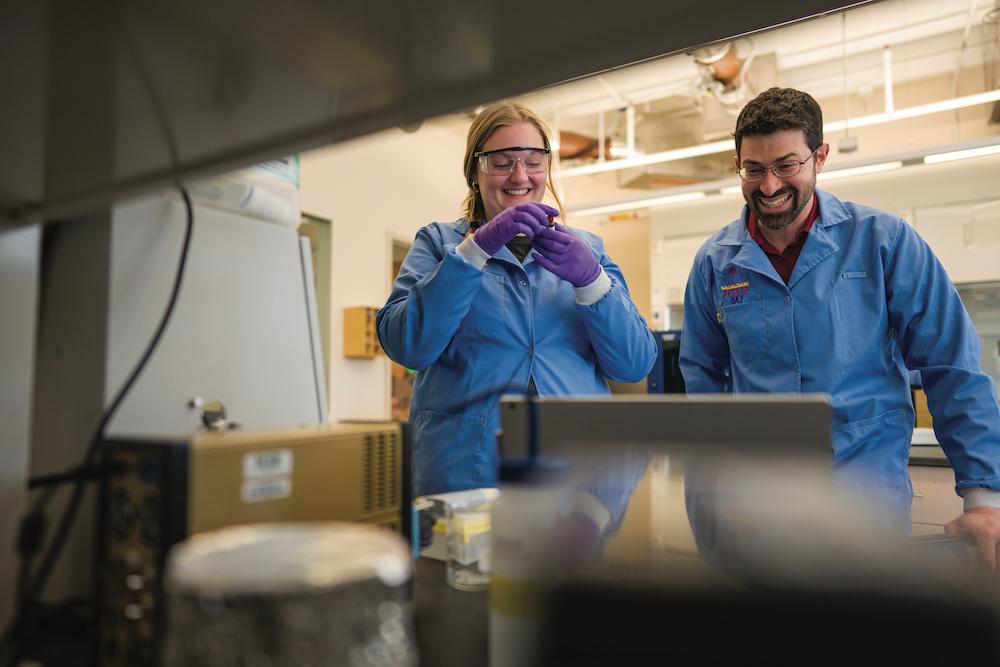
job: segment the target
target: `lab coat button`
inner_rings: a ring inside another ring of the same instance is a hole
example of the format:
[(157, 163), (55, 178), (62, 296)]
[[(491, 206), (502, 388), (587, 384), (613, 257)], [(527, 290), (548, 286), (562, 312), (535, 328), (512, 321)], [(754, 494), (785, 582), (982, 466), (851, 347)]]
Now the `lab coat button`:
[(787, 295), (784, 297), (786, 302), (789, 302), (791, 299), (790, 295)]
[(527, 286), (527, 284), (528, 284), (526, 280), (522, 279), (520, 282), (521, 286)]

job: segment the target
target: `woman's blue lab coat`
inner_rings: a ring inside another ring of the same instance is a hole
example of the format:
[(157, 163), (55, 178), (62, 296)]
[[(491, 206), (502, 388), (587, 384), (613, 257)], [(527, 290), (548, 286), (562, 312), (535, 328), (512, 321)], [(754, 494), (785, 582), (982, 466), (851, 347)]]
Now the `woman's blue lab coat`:
[(480, 270), (464, 261), (454, 250), (469, 230), (465, 219), (452, 223), (433, 223), (419, 230), (385, 304), (376, 317), (379, 340), (387, 355), (399, 364), (417, 370), (410, 416), (413, 438), (413, 487), (417, 495), (496, 485), (496, 432), (499, 428), (498, 400), (502, 394), (524, 394), (532, 376), (539, 396), (608, 394), (607, 379), (633, 383), (646, 377), (656, 357), (654, 338), (631, 300), (620, 268), (608, 257), (598, 236), (579, 230), (572, 230), (589, 243), (612, 282), (611, 290), (593, 305), (576, 305), (574, 288), (533, 261), (533, 250), (522, 265), (505, 247)]
[(955, 289), (928, 245), (900, 217), (841, 200), (818, 190), (819, 214), (787, 286), (746, 230), (746, 207), (741, 217), (710, 238), (698, 252), (687, 284), (680, 363), (688, 392), (720, 392), (730, 384), (735, 392), (829, 393), (833, 408), (833, 454), (836, 477), (841, 486), (878, 495), (908, 514), (912, 493), (907, 467), (914, 417), (906, 368), (919, 370), (932, 414), (935, 434), (955, 470), (958, 490), (980, 486), (1000, 491), (1000, 411), (993, 381), (980, 370), (978, 337)]

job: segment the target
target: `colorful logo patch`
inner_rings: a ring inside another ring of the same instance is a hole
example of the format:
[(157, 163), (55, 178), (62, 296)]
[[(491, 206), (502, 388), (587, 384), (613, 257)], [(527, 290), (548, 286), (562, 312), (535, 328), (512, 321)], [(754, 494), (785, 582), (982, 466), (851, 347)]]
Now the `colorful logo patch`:
[(721, 290), (723, 303), (727, 305), (732, 305), (742, 303), (743, 299), (749, 294), (749, 280), (740, 281), (721, 285)]

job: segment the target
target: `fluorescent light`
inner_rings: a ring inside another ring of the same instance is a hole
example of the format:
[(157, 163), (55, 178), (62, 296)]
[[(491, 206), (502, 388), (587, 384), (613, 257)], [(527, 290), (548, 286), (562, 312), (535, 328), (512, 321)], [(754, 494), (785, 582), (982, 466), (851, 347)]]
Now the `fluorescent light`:
[[(935, 163), (987, 155), (1000, 154), (1000, 135), (981, 138), (952, 147), (958, 150), (926, 154), (927, 149), (919, 149), (892, 155), (890, 160), (869, 164), (859, 160), (848, 164), (843, 168), (820, 172), (817, 176), (818, 182), (889, 171), (912, 165)], [(734, 184), (732, 176), (721, 179), (681, 188), (659, 190), (655, 196), (626, 200), (617, 200), (569, 209), (569, 213), (582, 216), (603, 214), (697, 200), (712, 194), (729, 195), (742, 193), (741, 183)], [(673, 190), (678, 192), (668, 194)]]
[[(1000, 89), (995, 89), (987, 92), (920, 105), (878, 114), (857, 117), (848, 121), (840, 120), (824, 124), (824, 133), (843, 131), (845, 127), (856, 128), (907, 119), (926, 115), (1000, 101)], [(574, 177), (679, 160), (730, 151), (735, 152), (734, 142), (730, 139), (618, 160), (613, 160), (559, 170), (558, 177)]]
[(1000, 88), (991, 91), (963, 97), (950, 99), (873, 115), (859, 117), (848, 121), (842, 120), (824, 124), (824, 132), (835, 132), (843, 130), (847, 127), (855, 128), (917, 117), (945, 111), (955, 110), (992, 102), (1000, 101)]
[(817, 181), (825, 181), (854, 176), (882, 172), (897, 169), (903, 166), (903, 161), (891, 161), (856, 167), (821, 172), (817, 176)]
[(613, 160), (560, 170), (557, 174), (561, 177), (569, 177), (585, 175), (672, 161), (733, 150), (734, 145), (732, 140), (725, 140), (716, 142), (687, 147), (624, 159)]
[(926, 155), (923, 160), (925, 164), (930, 164), (983, 156), (1000, 153), (1000, 143), (994, 145), (941, 153)]
[(631, 200), (577, 209), (568, 209), (570, 214), (580, 216), (598, 215), (622, 211), (659, 206), (701, 199), (707, 195), (704, 191), (695, 191), (642, 199)]

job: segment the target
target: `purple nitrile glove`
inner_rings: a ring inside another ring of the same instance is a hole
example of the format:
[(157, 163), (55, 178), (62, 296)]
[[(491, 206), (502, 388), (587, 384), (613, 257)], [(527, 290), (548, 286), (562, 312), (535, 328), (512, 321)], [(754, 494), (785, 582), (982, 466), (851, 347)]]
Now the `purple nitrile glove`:
[(542, 230), (535, 235), (533, 245), (536, 255), (535, 259), (542, 267), (576, 287), (584, 287), (591, 284), (600, 276), (601, 268), (591, 247), (581, 238), (567, 231), (565, 227), (557, 223), (552, 226)]
[(590, 564), (600, 555), (601, 539), (601, 532), (596, 522), (588, 515), (574, 511), (567, 516), (558, 520), (549, 533), (551, 553), (557, 558), (559, 563), (566, 567), (575, 568)]
[(529, 237), (533, 237), (538, 232), (549, 224), (548, 218), (559, 214), (558, 210), (541, 203), (529, 203), (507, 208), (474, 232), (473, 240), (483, 251), (492, 256), (501, 250), (505, 244), (521, 232)]

